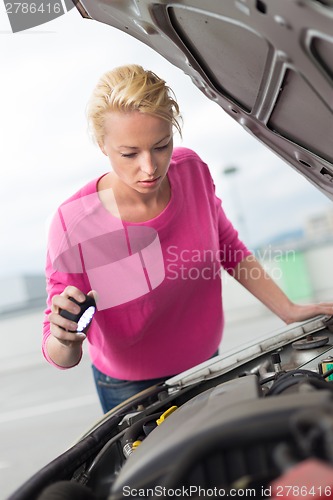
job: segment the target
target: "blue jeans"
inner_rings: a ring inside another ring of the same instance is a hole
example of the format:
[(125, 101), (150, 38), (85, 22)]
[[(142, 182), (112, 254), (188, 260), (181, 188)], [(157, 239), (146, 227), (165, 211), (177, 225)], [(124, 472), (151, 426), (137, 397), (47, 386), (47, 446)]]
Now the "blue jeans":
[[(160, 378), (146, 380), (132, 381), (124, 380), (113, 378), (102, 373), (92, 364), (93, 373), (96, 387), (102, 408), (104, 413), (106, 413), (116, 406), (139, 392), (159, 383), (161, 383), (171, 377), (171, 376)], [(218, 355), (218, 350), (212, 357), (212, 358)]]
[(116, 406), (139, 392), (156, 384), (164, 382), (168, 377), (137, 381), (130, 381), (113, 378), (102, 373), (93, 364), (92, 366), (95, 383), (102, 408), (104, 413), (106, 413)]

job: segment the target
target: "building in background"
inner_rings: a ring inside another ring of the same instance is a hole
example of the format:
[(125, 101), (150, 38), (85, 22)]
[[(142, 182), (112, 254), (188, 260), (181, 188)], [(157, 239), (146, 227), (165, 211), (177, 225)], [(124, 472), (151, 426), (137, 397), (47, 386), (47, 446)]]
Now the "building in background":
[(333, 210), (329, 210), (310, 217), (305, 221), (305, 236), (307, 240), (312, 242), (319, 241), (317, 242), (326, 241), (332, 239), (333, 235)]

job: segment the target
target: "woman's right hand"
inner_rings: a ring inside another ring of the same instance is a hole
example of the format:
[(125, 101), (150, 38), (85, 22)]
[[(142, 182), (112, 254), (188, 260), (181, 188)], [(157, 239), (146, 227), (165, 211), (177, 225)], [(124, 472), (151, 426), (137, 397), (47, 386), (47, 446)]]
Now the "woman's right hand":
[[(51, 335), (57, 339), (61, 344), (69, 346), (78, 343), (82, 343), (86, 337), (85, 333), (76, 331), (78, 326), (76, 323), (60, 315), (60, 311), (63, 309), (71, 313), (76, 314), (80, 313), (80, 307), (68, 298), (71, 297), (80, 302), (84, 302), (85, 298), (85, 294), (77, 288), (73, 286), (67, 286), (61, 294), (52, 296), (51, 311), (48, 318), (50, 322), (50, 327)], [(89, 292), (90, 296), (93, 292)]]

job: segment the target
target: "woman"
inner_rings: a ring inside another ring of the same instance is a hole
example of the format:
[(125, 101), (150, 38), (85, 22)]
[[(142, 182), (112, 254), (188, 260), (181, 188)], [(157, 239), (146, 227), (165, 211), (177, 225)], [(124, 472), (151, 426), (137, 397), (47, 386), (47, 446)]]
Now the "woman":
[[(183, 371), (214, 356), (221, 341), (223, 329), (223, 313), (221, 297), (221, 266), (287, 323), (303, 320), (318, 314), (332, 314), (333, 303), (302, 305), (292, 303), (270, 278), (242, 242), (221, 208), (221, 201), (215, 196), (214, 187), (208, 168), (193, 151), (183, 148), (173, 148), (173, 130), (181, 131), (179, 109), (171, 91), (159, 77), (137, 65), (119, 67), (103, 76), (96, 87), (88, 107), (88, 117), (96, 140), (101, 150), (110, 159), (111, 171), (86, 185), (60, 206), (51, 225), (46, 266), (48, 301), (44, 326), (43, 353), (49, 362), (63, 370), (79, 364), (82, 354), (82, 344), (87, 338), (97, 389), (104, 412), (146, 387)], [(76, 314), (80, 309), (70, 298), (82, 302), (87, 294), (98, 296), (97, 311), (88, 331), (74, 334), (78, 325), (60, 315), (61, 308)]]

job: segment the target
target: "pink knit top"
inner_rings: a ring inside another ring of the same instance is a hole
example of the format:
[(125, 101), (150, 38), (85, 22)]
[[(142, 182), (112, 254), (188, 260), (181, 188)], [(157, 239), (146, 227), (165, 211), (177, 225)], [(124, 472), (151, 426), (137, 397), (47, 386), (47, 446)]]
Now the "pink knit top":
[(92, 363), (103, 373), (112, 377), (129, 380), (141, 380), (174, 375), (208, 359), (218, 348), (221, 341), (224, 324), (221, 287), (221, 265), (229, 272), (250, 253), (244, 245), (221, 207), (221, 200), (216, 197), (213, 182), (207, 166), (193, 151), (183, 148), (175, 148), (168, 173), (171, 190), (171, 198), (167, 206), (157, 217), (143, 223), (127, 223), (104, 209), (97, 192), (97, 179), (87, 184), (59, 207), (50, 228), (46, 268), (48, 298), (44, 324), (43, 352), (46, 359), (56, 366), (46, 352), (45, 343), (50, 333), (48, 318), (52, 296), (61, 293), (67, 285), (75, 286), (86, 293), (93, 288), (99, 294), (98, 309), (88, 332), (87, 341)]

